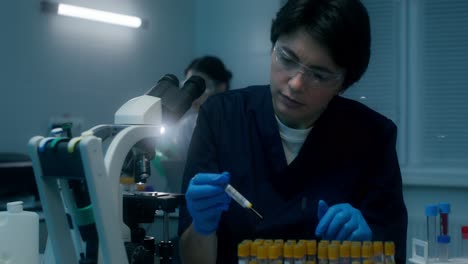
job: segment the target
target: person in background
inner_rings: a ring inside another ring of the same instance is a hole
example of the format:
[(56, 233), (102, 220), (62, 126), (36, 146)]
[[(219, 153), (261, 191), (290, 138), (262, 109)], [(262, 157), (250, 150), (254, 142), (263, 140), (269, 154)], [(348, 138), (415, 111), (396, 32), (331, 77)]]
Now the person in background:
[[(270, 85), (247, 87), (212, 96), (201, 106), (187, 157), (182, 188), (187, 203), (181, 207), (179, 220), (180, 254), (183, 263), (237, 263), (237, 246), (243, 239), (302, 239), (367, 241), (393, 241), (396, 246), (396, 263), (405, 263), (406, 253), (407, 211), (402, 192), (402, 179), (396, 151), (397, 128), (391, 120), (362, 104), (340, 95), (360, 79), (368, 67), (371, 41), (369, 16), (365, 7), (359, 0), (289, 0), (279, 11), (271, 24), (271, 44)], [(263, 216), (263, 220), (231, 200), (224, 190), (228, 183), (244, 195)]]
[(176, 132), (175, 145), (177, 149), (177, 157), (183, 160), (185, 159), (197, 118), (199, 109), (209, 96), (219, 93), (225, 92), (230, 89), (230, 83), (232, 76), (231, 71), (227, 69), (224, 63), (220, 58), (213, 56), (204, 56), (195, 59), (188, 65), (184, 72), (186, 81), (192, 76), (195, 75), (202, 77), (205, 81), (205, 92), (192, 103), (192, 107), (183, 116), (176, 126)]
[(208, 55), (196, 58), (190, 62), (184, 71), (184, 82), (192, 76), (196, 75), (202, 77), (205, 82), (205, 91), (200, 97), (193, 101), (190, 108), (175, 124), (168, 127), (168, 131), (158, 144), (155, 158), (152, 162), (157, 174), (167, 181), (167, 187), (166, 191), (173, 192), (180, 192), (183, 172), (185, 164), (187, 152), (196, 123), (200, 106), (212, 95), (230, 90), (230, 82), (232, 78), (232, 73), (226, 67), (222, 60), (216, 56)]

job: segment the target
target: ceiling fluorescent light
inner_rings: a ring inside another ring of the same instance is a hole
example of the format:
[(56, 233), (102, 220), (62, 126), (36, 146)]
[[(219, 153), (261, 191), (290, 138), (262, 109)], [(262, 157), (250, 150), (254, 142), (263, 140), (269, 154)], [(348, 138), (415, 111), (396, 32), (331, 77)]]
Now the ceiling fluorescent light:
[[(142, 20), (139, 17), (131, 16), (115, 13), (99, 10), (82, 7), (66, 4), (59, 3), (57, 4), (43, 1), (43, 5), (47, 5), (48, 6), (47, 10), (52, 10), (56, 11), (58, 15), (68, 16), (72, 17), (85, 19), (113, 24), (135, 28), (139, 28), (142, 24)], [(51, 9), (51, 5), (53, 6)]]

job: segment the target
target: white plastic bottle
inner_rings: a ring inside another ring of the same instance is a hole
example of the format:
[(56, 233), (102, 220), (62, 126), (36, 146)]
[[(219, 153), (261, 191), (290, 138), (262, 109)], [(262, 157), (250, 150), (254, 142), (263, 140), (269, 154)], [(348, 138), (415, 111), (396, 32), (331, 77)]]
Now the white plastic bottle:
[(39, 216), (36, 212), (23, 211), (23, 201), (18, 201), (7, 203), (7, 211), (0, 212), (0, 263), (31, 264), (39, 264)]

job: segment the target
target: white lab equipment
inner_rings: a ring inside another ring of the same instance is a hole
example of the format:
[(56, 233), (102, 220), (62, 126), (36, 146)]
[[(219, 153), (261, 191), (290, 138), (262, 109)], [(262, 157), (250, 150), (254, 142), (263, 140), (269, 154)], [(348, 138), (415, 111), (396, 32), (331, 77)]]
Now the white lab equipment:
[[(134, 149), (138, 150), (143, 161), (137, 176), (144, 180), (149, 174), (146, 169), (149, 157), (155, 151), (155, 141), (164, 122), (176, 120), (190, 107), (192, 101), (201, 95), (205, 88), (203, 78), (195, 76), (185, 83), (183, 89), (179, 89), (178, 79), (172, 75), (165, 75), (157, 84), (144, 95), (132, 99), (121, 107), (115, 114), (115, 125), (98, 125), (74, 138), (45, 138), (37, 135), (29, 140), (29, 149), (49, 235), (44, 258), (52, 255), (51, 259), (44, 259), (44, 263), (77, 263), (85, 257), (98, 263), (126, 264), (143, 258), (150, 263), (154, 263), (154, 256), (148, 255), (137, 246), (127, 247), (134, 236), (123, 220), (123, 195), (120, 188), (120, 177), (127, 154)], [(73, 184), (84, 182), (87, 188), (86, 197), (78, 196)], [(97, 237), (85, 237), (81, 232), (83, 227), (96, 229)], [(72, 230), (70, 230), (67, 214), (71, 216)], [(169, 259), (161, 259), (159, 263), (171, 263)], [(157, 198), (154, 192), (144, 196)], [(94, 245), (98, 250), (89, 250)], [(154, 209), (151, 213), (154, 219)], [(163, 197), (170, 198), (167, 194)], [(75, 231), (80, 227), (80, 232)], [(161, 203), (166, 203), (167, 199)]]
[(7, 211), (0, 212), (0, 263), (31, 264), (39, 264), (39, 217), (37, 213), (23, 210), (23, 201), (16, 201), (14, 202), (7, 203)]
[(439, 262), (447, 262), (449, 258), (449, 250), (450, 240), (450, 236), (444, 235), (439, 235), (437, 238), (437, 248), (438, 256), (437, 258)]

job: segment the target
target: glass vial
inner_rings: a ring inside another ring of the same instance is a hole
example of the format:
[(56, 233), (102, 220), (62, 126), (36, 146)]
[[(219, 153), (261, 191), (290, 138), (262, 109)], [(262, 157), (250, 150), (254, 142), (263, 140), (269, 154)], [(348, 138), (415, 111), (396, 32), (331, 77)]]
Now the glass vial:
[(248, 263), (250, 259), (250, 244), (243, 242), (238, 244), (238, 264), (248, 264)]
[(395, 261), (394, 254), (395, 256), (395, 245), (393, 241), (386, 241), (384, 245), (385, 245), (385, 251), (384, 249), (385, 259), (385, 264), (393, 264), (397, 263)]
[(283, 263), (286, 264), (294, 264), (294, 248), (295, 242), (294, 245), (292, 241), (287, 241), (283, 246), (283, 255), (284, 259)]
[(439, 235), (437, 238), (438, 258), (439, 261), (442, 262), (447, 262), (449, 257), (449, 250), (450, 240), (450, 236), (443, 235)]
[(438, 213), (438, 206), (436, 205), (427, 205), (425, 210), (426, 220), (426, 239), (428, 243), (428, 259), (432, 259), (436, 258), (437, 250), (436, 252), (437, 240), (437, 226), (436, 222)]
[(439, 203), (440, 222), (440, 235), (448, 236), (449, 234), (449, 222), (450, 204), (448, 203), (441, 203), (440, 205)]
[(461, 236), (462, 234), (461, 241), (461, 252), (460, 256), (463, 258), (464, 258), (468, 259), (468, 226), (462, 226), (461, 229)]

